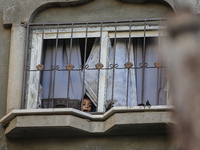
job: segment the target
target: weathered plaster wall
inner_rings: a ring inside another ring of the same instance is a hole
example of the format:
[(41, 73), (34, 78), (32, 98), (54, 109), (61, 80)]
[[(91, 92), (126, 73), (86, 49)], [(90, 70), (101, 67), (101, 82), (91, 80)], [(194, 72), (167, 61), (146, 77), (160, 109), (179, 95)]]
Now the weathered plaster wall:
[(49, 139), (29, 140), (13, 140), (11, 143), (13, 144), (9, 144), (9, 149), (12, 150), (64, 150), (173, 150), (173, 147), (170, 146), (168, 141), (165, 137), (161, 136), (151, 137), (146, 136), (144, 137), (132, 137), (134, 136), (127, 137), (121, 136), (123, 137), (118, 136), (120, 137), (98, 137), (78, 138), (63, 139), (59, 139), (53, 138), (55, 139)]
[[(8, 72), (9, 57), (10, 41), (10, 29), (6, 29), (4, 28), (2, 22), (3, 24), (2, 16), (3, 10), (6, 6), (11, 4), (15, 2), (15, 0), (0, 0), (0, 38), (0, 118), (1, 118), (5, 115), (6, 111), (6, 102), (7, 90)], [(4, 134), (4, 130), (1, 124), (0, 125), (0, 150), (2, 150), (6, 149), (7, 145), (7, 142)]]
[(126, 3), (121, 1), (115, 0), (96, 0), (89, 3), (82, 5), (75, 6), (63, 8), (50, 8), (43, 11), (37, 15), (33, 21), (34, 22), (76, 22), (95, 21), (116, 20), (141, 19), (148, 18), (155, 18), (166, 17), (172, 10), (171, 8), (162, 4), (148, 3), (150, 4), (140, 4)]

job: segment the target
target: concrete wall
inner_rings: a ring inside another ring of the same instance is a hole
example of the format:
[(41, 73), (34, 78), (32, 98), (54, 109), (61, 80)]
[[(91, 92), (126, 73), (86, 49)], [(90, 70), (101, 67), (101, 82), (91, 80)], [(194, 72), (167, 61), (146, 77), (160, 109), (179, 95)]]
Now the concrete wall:
[(17, 140), (9, 141), (9, 146), (8, 146), (10, 150), (62, 150), (157, 150), (155, 149), (162, 150), (173, 150), (173, 147), (171, 147), (166, 137), (161, 136), (149, 137), (148, 136), (142, 137), (132, 137), (134, 136), (127, 137), (121, 136), (123, 137), (118, 136), (120, 137), (96, 137), (80, 138), (60, 139), (49, 139), (29, 140)]
[[(0, 0), (0, 16), (1, 14), (0, 21), (0, 35), (1, 33), (0, 40), (0, 61), (0, 118), (2, 118), (6, 113), (6, 101), (7, 91), (8, 73), (9, 56), (10, 40), (10, 36), (11, 32), (10, 29), (6, 29), (4, 28), (2, 23), (3, 23), (2, 17), (3, 9), (7, 6), (17, 2), (14, 0)], [(4, 134), (4, 130), (1, 124), (0, 125), (0, 150), (2, 150), (6, 149), (7, 145), (7, 141)]]
[(117, 20), (139, 19), (148, 18), (154, 18), (165, 17), (173, 10), (168, 6), (166, 6), (162, 4), (156, 4), (152, 3), (146, 4), (137, 4), (127, 3), (116, 0), (96, 0), (86, 4), (75, 6), (69, 7), (64, 9), (62, 8), (50, 8), (43, 11), (37, 15), (33, 21), (34, 22), (75, 22), (96, 21)]
[[(70, 150), (85, 149), (133, 149), (137, 150), (142, 149), (157, 150), (164, 150), (173, 149), (173, 146), (170, 146), (170, 143), (166, 136), (146, 136), (136, 137), (132, 136), (122, 137), (90, 137), (67, 139), (60, 139), (56, 138), (46, 139), (6, 139), (2, 125), (0, 123), (0, 150), (57, 150), (72, 149)], [(165, 17), (167, 13), (171, 11), (169, 5), (147, 3), (149, 4), (139, 4), (123, 3), (122, 1), (114, 0), (96, 0), (86, 4), (71, 7), (53, 8), (49, 8), (36, 15), (36, 17), (33, 16), (33, 22), (54, 22), (77, 21), (88, 21), (113, 20), (117, 19), (121, 20), (128, 19), (160, 17)], [(30, 0), (25, 0), (21, 1), (15, 0), (0, 0), (0, 57), (0, 118), (2, 118), (6, 113), (7, 86), (8, 80), (9, 55), (10, 45), (10, 40), (11, 30), (4, 28), (3, 23), (3, 9), (7, 8), (11, 8), (20, 5), (17, 11), (20, 13), (15, 15), (21, 16), (19, 15), (22, 10), (28, 14), (29, 9), (32, 5)], [(194, 11), (199, 12), (199, 8), (194, 6), (198, 6), (200, 0), (187, 0), (179, 1), (169, 0), (173, 6), (180, 4), (180, 5), (187, 4), (187, 1), (192, 6)], [(36, 1), (32, 1), (33, 5), (37, 5), (35, 4), (43, 1), (38, 0)], [(130, 2), (132, 0), (126, 0)], [(164, 0), (160, 0), (161, 3)]]

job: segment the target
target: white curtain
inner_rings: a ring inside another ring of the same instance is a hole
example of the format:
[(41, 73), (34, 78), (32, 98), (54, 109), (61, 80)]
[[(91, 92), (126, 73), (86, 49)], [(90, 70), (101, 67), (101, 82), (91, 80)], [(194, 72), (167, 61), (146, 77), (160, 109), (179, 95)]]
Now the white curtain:
[[(54, 94), (54, 98), (67, 98), (68, 75), (68, 71), (60, 71), (56, 70), (55, 79)], [(69, 86), (69, 95), (70, 99), (81, 99), (82, 95), (82, 72), (81, 70), (79, 71), (71, 71)], [(58, 65), (59, 69), (63, 69), (67, 68), (65, 66), (69, 63), (70, 51), (70, 40), (59, 40), (58, 44), (57, 53), (56, 65)], [(44, 98), (50, 98), (52, 97), (54, 72), (52, 71), (43, 71), (42, 80), (43, 93), (42, 96)], [(71, 63), (74, 67), (74, 69), (79, 69), (81, 65), (81, 59), (80, 48), (78, 39), (73, 39), (73, 43), (71, 51)], [(54, 43), (53, 49), (51, 43), (51, 41), (47, 41), (47, 47), (45, 52), (45, 56), (44, 63), (46, 69), (49, 68), (49, 70), (51, 65), (54, 65), (55, 59), (55, 50), (56, 48)], [(53, 59), (51, 62), (52, 55), (52, 50), (53, 50)]]
[[(111, 101), (112, 95), (113, 93), (114, 106), (126, 106), (127, 84), (127, 79), (128, 69), (119, 69), (115, 68), (114, 79), (114, 85), (113, 82), (113, 69), (109, 69), (106, 71), (106, 81), (102, 87), (106, 87), (105, 98), (105, 108)], [(38, 94), (39, 74), (38, 70), (35, 72), (31, 72), (28, 76), (29, 80), (27, 80), (28, 88), (27, 93), (28, 97), (28, 101), (27, 108), (36, 108), (38, 104), (37, 103), (37, 97), (39, 94), (39, 102), (41, 98), (52, 98), (53, 86), (54, 71), (43, 71), (41, 77), (41, 86), (39, 86), (41, 93)], [(114, 53), (115, 49), (115, 61), (119, 68), (124, 68), (124, 64), (128, 61), (128, 39), (117, 39), (116, 46), (116, 50), (111, 44), (111, 39), (108, 46), (107, 66), (113, 63)], [(98, 70), (89, 70), (85, 69), (85, 87), (84, 91), (90, 98), (97, 107), (97, 99), (98, 77)], [(72, 99), (77, 99), (81, 100), (82, 96), (82, 89), (83, 75), (81, 70), (79, 71), (71, 71), (71, 77), (69, 85), (69, 97)], [(68, 71), (60, 71), (56, 70), (55, 77), (54, 94), (54, 98), (67, 98)], [(58, 44), (57, 51), (56, 65), (58, 65), (60, 69), (65, 69), (65, 66), (69, 63), (70, 49), (70, 40), (59, 40)], [(47, 40), (44, 53), (43, 62), (46, 70), (50, 70), (52, 65), (54, 67), (56, 47), (56, 40)], [(128, 93), (128, 106), (133, 106), (137, 105), (136, 83), (135, 76), (135, 70), (131, 68), (129, 72)], [(81, 57), (79, 41), (78, 39), (73, 39), (73, 43), (71, 51), (71, 64), (74, 65), (74, 69), (79, 69), (81, 65)], [(95, 66), (99, 61), (100, 39), (96, 38), (89, 56), (86, 63), (91, 68), (95, 68)], [(40, 53), (31, 53), (32, 66), (37, 66), (40, 62)], [(130, 54), (130, 62), (134, 63), (133, 44), (131, 41)], [(112, 84), (114, 87), (114, 91), (112, 91)], [(100, 76), (101, 79), (101, 73)]]
[[(114, 106), (126, 106), (127, 84), (127, 75), (128, 69), (115, 69), (114, 86), (114, 90), (113, 92), (112, 89), (113, 73), (113, 69), (109, 69), (107, 72), (107, 76), (106, 89), (106, 99), (105, 108), (111, 101), (112, 95), (112, 91), (113, 93)], [(98, 75), (98, 70), (86, 70), (86, 78), (85, 80), (86, 90), (89, 96), (96, 105), (97, 103), (97, 97)], [(126, 39), (117, 39), (115, 60), (118, 65), (119, 68), (124, 68), (124, 64), (128, 61), (128, 40)], [(134, 69), (130, 69), (129, 75), (128, 98), (128, 106), (133, 106), (137, 105), (136, 85), (135, 80), (135, 73)], [(99, 41), (100, 40), (96, 39), (89, 57), (86, 64), (87, 64), (91, 67), (89, 68), (94, 68), (95, 64), (99, 63), (99, 47), (100, 49)], [(114, 52), (114, 47), (112, 46), (108, 46), (109, 50), (109, 56), (107, 56), (108, 62), (109, 64), (113, 64)], [(130, 60), (133, 64), (134, 66), (134, 62), (133, 47), (131, 42), (130, 55)]]
[[(114, 85), (113, 82), (113, 71), (112, 69), (108, 71), (107, 93), (107, 100), (110, 101), (111, 101), (112, 95), (113, 93), (113, 98), (114, 106), (126, 106), (127, 86), (127, 81), (128, 69), (116, 69), (119, 68), (125, 68), (124, 64), (127, 62), (128, 62), (128, 46), (129, 44), (128, 39), (117, 39), (116, 42), (116, 49), (114, 48), (114, 44), (110, 50), (109, 61), (110, 59), (110, 64), (113, 64), (114, 54), (114, 49), (115, 51), (115, 64), (118, 64), (118, 66), (115, 70), (114, 74)], [(128, 106), (136, 106), (137, 104), (136, 84), (135, 79), (135, 71), (134, 69), (130, 69), (129, 73), (128, 92)], [(131, 59), (129, 61), (133, 63), (133, 67), (134, 65), (133, 45), (132, 41), (131, 43), (129, 59)], [(114, 86), (114, 91), (112, 91), (112, 86)]]

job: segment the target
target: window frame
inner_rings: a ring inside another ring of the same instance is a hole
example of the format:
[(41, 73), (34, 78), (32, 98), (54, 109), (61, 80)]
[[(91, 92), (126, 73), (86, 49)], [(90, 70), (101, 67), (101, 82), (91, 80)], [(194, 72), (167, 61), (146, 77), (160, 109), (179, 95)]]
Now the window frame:
[[(40, 30), (34, 30), (31, 34), (31, 39), (32, 37), (31, 43), (35, 43), (26, 47), (31, 47), (32, 51), (33, 50), (39, 49), (40, 56), (43, 48), (43, 40), (50, 39), (60, 39), (81, 38), (101, 38), (101, 63), (109, 64), (104, 62), (106, 62), (106, 61), (108, 43), (104, 42), (106, 40), (108, 41), (109, 39), (114, 38), (134, 38), (141, 37), (145, 38), (150, 37), (159, 37), (159, 41), (161, 36), (166, 36), (166, 33), (164, 33), (163, 30), (160, 29), (165, 27), (157, 26), (142, 25), (138, 26), (131, 26), (131, 28), (127, 26), (121, 26), (117, 27), (117, 31), (115, 33), (115, 27), (111, 26), (102, 27), (87, 27), (87, 35), (86, 32), (86, 28), (84, 27), (80, 27), (71, 29), (65, 28), (60, 31), (57, 29), (44, 29), (44, 24), (42, 24), (43, 25), (43, 30), (39, 29)], [(98, 107), (98, 112), (105, 112), (104, 101), (106, 100), (104, 95), (106, 95), (105, 92), (104, 88), (106, 87), (106, 82), (102, 77), (100, 82), (98, 90), (99, 88)], [(23, 95), (23, 102), (25, 105), (25, 98)], [(28, 26), (35, 25), (30, 23)], [(24, 82), (23, 86), (25, 84), (25, 80)], [(54, 25), (58, 25), (56, 24), (51, 24)], [(107, 67), (109, 66), (105, 66), (103, 67)], [(105, 75), (104, 73), (104, 77), (105, 79)], [(29, 43), (30, 44), (30, 41), (28, 41)], [(38, 24), (36, 25), (42, 25)], [(73, 31), (73, 36), (72, 34)], [(37, 46), (32, 46), (35, 45)]]

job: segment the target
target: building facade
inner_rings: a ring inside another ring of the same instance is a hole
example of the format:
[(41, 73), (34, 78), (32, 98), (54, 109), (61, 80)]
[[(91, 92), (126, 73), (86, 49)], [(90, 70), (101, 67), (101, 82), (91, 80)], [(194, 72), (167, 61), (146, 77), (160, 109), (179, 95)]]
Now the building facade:
[[(150, 1), (128, 0), (42, 0), (38, 1), (30, 0), (19, 1), (11, 0), (1, 0), (1, 23), (0, 30), (1, 34), (0, 65), (1, 74), (0, 79), (0, 150), (26, 150), (45, 149), (52, 150), (56, 149), (63, 150), (68, 149), (72, 150), (81, 149), (134, 149), (171, 150), (176, 149), (176, 144), (170, 140), (170, 129), (174, 124), (171, 114), (173, 110), (172, 102), (169, 96), (168, 81), (163, 77), (161, 71), (164, 66), (154, 50), (161, 47), (161, 40), (164, 36), (165, 20), (170, 13), (175, 13), (178, 7), (189, 6), (194, 13), (198, 14), (200, 10), (200, 1), (194, 1), (155, 0)], [(54, 102), (54, 98), (78, 99), (79, 104), (85, 92), (96, 107), (96, 112), (88, 113), (72, 108), (56, 108), (70, 105), (68, 101), (64, 104), (58, 100)], [(58, 51), (62, 49), (69, 47), (70, 55), (62, 67), (57, 65), (57, 61), (67, 54)], [(57, 75), (61, 72), (69, 73), (62, 75), (69, 79), (64, 82), (64, 77)], [(54, 49), (53, 54), (48, 56), (48, 49)], [(49, 70), (45, 63), (46, 59), (51, 64)], [(44, 99), (49, 99), (47, 106), (43, 106)], [(81, 60), (76, 69), (75, 60)], [(73, 74), (77, 68), (81, 74)], [(80, 84), (74, 85), (80, 78)], [(53, 72), (45, 75), (45, 71)], [(154, 45), (153, 39), (159, 44)], [(49, 61), (51, 56), (56, 59)], [(74, 86), (75, 94), (71, 91)], [(74, 41), (79, 41), (77, 46)], [(153, 68), (155, 71), (147, 71)], [(63, 82), (64, 88), (60, 88)], [(59, 96), (64, 93), (64, 96)]]

